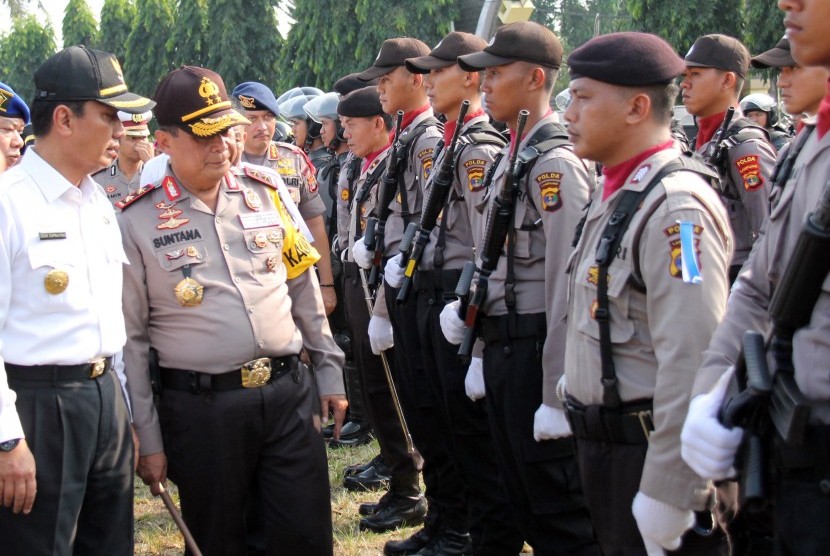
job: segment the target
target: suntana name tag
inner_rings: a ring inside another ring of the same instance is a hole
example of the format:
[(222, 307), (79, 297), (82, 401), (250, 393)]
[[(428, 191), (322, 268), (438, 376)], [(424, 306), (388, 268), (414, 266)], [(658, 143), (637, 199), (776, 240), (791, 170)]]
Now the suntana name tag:
[(252, 229), (275, 226), (281, 223), (279, 216), (276, 211), (268, 211), (270, 212), (239, 214), (239, 216), (242, 227), (247, 230)]
[(39, 240), (57, 240), (66, 239), (66, 232), (39, 232)]

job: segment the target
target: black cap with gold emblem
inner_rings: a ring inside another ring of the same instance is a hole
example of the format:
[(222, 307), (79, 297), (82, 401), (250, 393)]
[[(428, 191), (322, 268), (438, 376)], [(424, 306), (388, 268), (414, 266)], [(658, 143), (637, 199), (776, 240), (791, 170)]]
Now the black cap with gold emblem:
[(463, 55), (458, 58), (458, 64), (465, 71), (471, 72), (481, 70), (487, 67), (496, 67), (520, 61), (536, 64), (549, 68), (556, 69), (560, 67), (563, 53), (563, 49), (560, 41), (554, 33), (545, 27), (535, 22), (514, 22), (498, 28), (490, 42), (479, 52)]
[(119, 62), (113, 54), (80, 46), (71, 46), (60, 51), (49, 58), (34, 72), (35, 89), (34, 101), (58, 101), (95, 100), (125, 112), (134, 113), (144, 113), (156, 104), (151, 100), (128, 91)]
[(219, 134), (236, 125), (246, 125), (251, 122), (233, 109), (222, 78), (214, 72), (205, 68), (190, 66), (184, 66), (168, 73), (158, 85), (154, 97), (157, 104), (154, 113), (160, 126), (176, 126), (197, 137), (209, 137)]
[(406, 59), (424, 56), (428, 55), (430, 50), (428, 46), (418, 39), (406, 37), (388, 39), (384, 41), (373, 65), (369, 68), (357, 75), (358, 80), (367, 82), (379, 78), (392, 72), (398, 67), (404, 66)]
[(482, 51), (487, 45), (484, 39), (469, 33), (454, 31), (444, 37), (428, 55), (414, 58), (407, 59), (405, 63), (408, 70), (412, 73), (427, 74), (432, 70), (456, 65), (458, 57), (465, 55)]

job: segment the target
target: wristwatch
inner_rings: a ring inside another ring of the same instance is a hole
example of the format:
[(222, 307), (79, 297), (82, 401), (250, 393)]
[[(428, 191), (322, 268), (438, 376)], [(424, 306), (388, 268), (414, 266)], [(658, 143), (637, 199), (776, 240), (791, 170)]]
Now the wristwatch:
[(21, 439), (17, 438), (15, 439), (11, 439), (0, 443), (0, 452), (10, 452), (15, 449), (18, 445)]

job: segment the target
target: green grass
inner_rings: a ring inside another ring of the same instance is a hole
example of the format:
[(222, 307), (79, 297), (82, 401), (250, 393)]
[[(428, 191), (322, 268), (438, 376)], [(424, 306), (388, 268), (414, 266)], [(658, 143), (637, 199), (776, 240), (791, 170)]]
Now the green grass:
[[(381, 554), (384, 543), (389, 540), (405, 538), (415, 532), (417, 528), (403, 528), (389, 533), (381, 534), (358, 531), (359, 516), (357, 512), (360, 503), (376, 501), (383, 492), (353, 492), (345, 490), (342, 486), (343, 471), (346, 466), (368, 461), (378, 453), (377, 442), (359, 447), (328, 450), (334, 539), (334, 553), (338, 556), (373, 556)], [(183, 539), (160, 499), (152, 497), (147, 487), (137, 480), (135, 500), (136, 540), (136, 554), (146, 556), (169, 556), (182, 554), (184, 545)], [(174, 501), (178, 504), (178, 493), (174, 485), (170, 484), (169, 490)]]

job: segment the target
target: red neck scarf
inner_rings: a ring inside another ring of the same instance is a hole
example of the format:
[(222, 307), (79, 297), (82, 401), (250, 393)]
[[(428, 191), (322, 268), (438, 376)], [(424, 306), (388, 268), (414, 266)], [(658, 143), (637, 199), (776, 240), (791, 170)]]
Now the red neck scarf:
[(364, 160), (362, 168), (362, 173), (364, 173), (368, 170), (372, 163), (378, 156), (389, 148), (389, 145), (388, 145), (380, 149), (369, 154)]
[(820, 103), (818, 114), (816, 129), (820, 140), (830, 129), (830, 79), (829, 77), (827, 87), (827, 93)]
[(723, 122), (726, 112), (724, 112), (711, 116), (698, 118), (697, 122), (698, 128), (695, 150), (699, 150), (702, 146), (711, 140), (718, 128)]
[[(417, 117), (425, 112), (431, 107), (428, 103), (423, 106), (415, 110), (405, 113), (402, 120), (401, 131), (405, 130)], [(390, 145), (395, 139), (395, 129), (390, 130), (389, 139)]]
[(673, 147), (675, 141), (671, 138), (670, 140), (651, 148), (619, 164), (612, 167), (604, 167), (602, 171), (604, 178), (602, 200), (604, 201), (623, 186), (630, 175), (641, 163), (656, 153)]
[[(448, 146), (451, 141), (457, 125), (457, 120), (453, 120), (451, 121), (447, 121), (444, 126), (444, 135), (443, 137), (445, 146)], [(480, 108), (472, 113), (465, 114), (464, 122), (465, 124), (474, 118), (485, 115), (484, 110)]]

